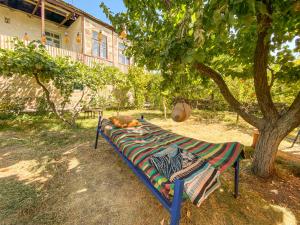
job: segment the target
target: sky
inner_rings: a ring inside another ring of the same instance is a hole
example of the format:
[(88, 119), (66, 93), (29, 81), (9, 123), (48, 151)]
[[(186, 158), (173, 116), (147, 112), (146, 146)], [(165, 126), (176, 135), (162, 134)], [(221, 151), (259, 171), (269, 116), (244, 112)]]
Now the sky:
[(111, 24), (109, 20), (106, 17), (102, 10), (99, 6), (101, 2), (104, 2), (106, 6), (110, 8), (111, 11), (115, 13), (125, 11), (125, 7), (123, 3), (123, 0), (63, 0), (68, 3), (69, 3), (82, 10), (90, 14), (103, 21), (104, 22)]

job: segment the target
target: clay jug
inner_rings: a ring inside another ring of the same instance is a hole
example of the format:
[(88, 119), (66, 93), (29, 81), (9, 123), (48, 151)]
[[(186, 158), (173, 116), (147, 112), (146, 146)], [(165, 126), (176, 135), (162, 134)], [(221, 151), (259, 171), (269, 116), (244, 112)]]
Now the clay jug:
[(186, 103), (177, 103), (174, 108), (171, 115), (172, 119), (176, 122), (182, 122), (186, 120), (190, 117), (191, 113), (191, 107)]

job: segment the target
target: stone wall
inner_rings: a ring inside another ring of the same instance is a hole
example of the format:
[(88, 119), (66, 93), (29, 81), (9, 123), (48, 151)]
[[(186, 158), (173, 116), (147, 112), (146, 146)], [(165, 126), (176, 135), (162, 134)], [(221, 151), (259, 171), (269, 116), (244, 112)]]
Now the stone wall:
[[(5, 78), (0, 76), (0, 101), (12, 100), (15, 99), (22, 100), (22, 99), (26, 100), (25, 111), (35, 111), (37, 107), (37, 98), (41, 97), (43, 94), (42, 88), (38, 85), (34, 79), (29, 79), (25, 77), (16, 76), (9, 78)], [(44, 85), (50, 90), (51, 94), (51, 100), (54, 101), (57, 106), (60, 107), (60, 104), (63, 100), (59, 93), (59, 91), (52, 86), (47, 84)], [(80, 98), (83, 92), (80, 90), (75, 90), (72, 95), (70, 99), (70, 103), (66, 105), (65, 109), (69, 109), (73, 108)], [(86, 100), (89, 98), (87, 89), (85, 92), (84, 99)]]

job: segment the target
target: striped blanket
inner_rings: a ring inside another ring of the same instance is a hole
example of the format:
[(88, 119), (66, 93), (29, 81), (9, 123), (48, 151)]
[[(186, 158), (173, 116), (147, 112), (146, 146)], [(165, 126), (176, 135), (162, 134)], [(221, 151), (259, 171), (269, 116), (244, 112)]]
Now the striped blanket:
[(187, 195), (191, 201), (199, 207), (204, 200), (215, 190), (220, 186), (219, 177), (220, 173), (217, 168), (212, 167), (208, 162), (204, 161), (200, 158), (197, 162), (175, 173), (171, 176), (170, 181), (175, 181), (176, 179), (180, 179), (184, 180), (184, 189)]
[[(110, 121), (106, 119), (103, 119), (101, 129), (127, 158), (147, 176), (156, 189), (160, 191), (165, 197), (170, 198), (174, 193), (174, 183), (170, 181), (156, 170), (154, 166), (149, 161), (150, 157), (155, 154), (162, 151), (172, 144), (176, 144), (180, 148), (190, 152), (208, 162), (210, 166), (210, 171), (216, 171), (220, 174), (223, 172), (233, 164), (239, 156), (243, 148), (241, 144), (237, 142), (232, 142), (215, 144), (202, 141), (182, 136), (163, 129), (145, 121), (140, 121), (142, 126), (131, 128), (115, 128)], [(198, 203), (202, 199), (193, 199)], [(200, 169), (198, 173), (202, 173)]]

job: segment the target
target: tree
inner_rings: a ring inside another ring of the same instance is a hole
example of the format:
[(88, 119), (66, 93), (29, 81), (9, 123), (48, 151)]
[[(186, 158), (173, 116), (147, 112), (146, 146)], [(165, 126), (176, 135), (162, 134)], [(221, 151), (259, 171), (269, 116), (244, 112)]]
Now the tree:
[(114, 68), (110, 68), (111, 71), (110, 76), (107, 80), (107, 84), (109, 84), (112, 88), (112, 96), (114, 97), (114, 101), (117, 105), (117, 111), (119, 114), (120, 109), (125, 107), (129, 105), (129, 92), (132, 87), (127, 75), (115, 67)]
[(151, 108), (156, 109), (165, 110), (166, 103), (165, 94), (166, 90), (162, 87), (163, 81), (163, 76), (162, 78), (161, 74), (155, 73), (150, 73), (150, 79), (147, 86), (146, 99), (147, 102), (150, 103)]
[(151, 77), (152, 76), (148, 73), (142, 68), (133, 66), (132, 68), (131, 66), (128, 72), (128, 77), (129, 81), (131, 84), (134, 95), (134, 104), (136, 108), (140, 109), (144, 107), (148, 91), (147, 88), (149, 84)]
[[(299, 80), (300, 66), (294, 63), (296, 51), (299, 51), (299, 47), (292, 50), (285, 44), (296, 39), (299, 46), (299, 2), (287, 0), (244, 0), (240, 1), (224, 0), (217, 1), (213, 0), (208, 1), (196, 0), (155, 0), (151, 1), (137, 0), (124, 1), (127, 11), (123, 13), (113, 14), (102, 2), (101, 7), (112, 22), (117, 31), (121, 31), (125, 25), (128, 30), (128, 38), (131, 43), (127, 51), (128, 55), (133, 55), (137, 64), (144, 65), (149, 69), (161, 70), (164, 76), (171, 78), (177, 73), (187, 68), (197, 74), (211, 79), (215, 82), (224, 98), (233, 109), (246, 121), (260, 130), (260, 136), (254, 154), (253, 169), (254, 173), (262, 177), (270, 177), (274, 172), (274, 163), (278, 147), (283, 138), (300, 123), (300, 95), (299, 88), (290, 107), (284, 112), (277, 109), (272, 98), (273, 94), (272, 87), (276, 79), (287, 82), (294, 82)], [(257, 101), (261, 111), (261, 116), (254, 115), (246, 111), (243, 105), (232, 93), (225, 81), (225, 76), (239, 77), (243, 78), (252, 77)]]
[[(87, 92), (96, 92), (98, 87), (105, 84), (99, 75), (99, 70), (95, 68), (90, 68), (82, 63), (72, 61), (68, 58), (62, 58), (60, 57), (54, 58), (49, 55), (44, 46), (38, 42), (34, 41), (26, 45), (21, 41), (17, 41), (13, 50), (0, 49), (0, 74), (4, 76), (21, 76), (27, 79), (33, 79), (41, 88), (45, 96), (47, 102), (52, 111), (60, 120), (69, 125), (74, 126), (76, 118), (78, 117), (81, 107), (84, 102), (83, 100)], [(79, 84), (83, 87), (82, 95), (71, 111), (71, 115), (66, 115), (64, 110), (66, 105), (70, 102), (70, 98), (75, 86)], [(53, 100), (53, 87), (58, 90), (63, 100), (58, 104)]]

